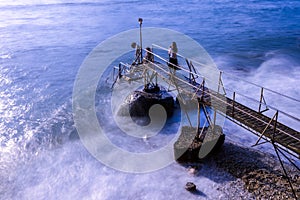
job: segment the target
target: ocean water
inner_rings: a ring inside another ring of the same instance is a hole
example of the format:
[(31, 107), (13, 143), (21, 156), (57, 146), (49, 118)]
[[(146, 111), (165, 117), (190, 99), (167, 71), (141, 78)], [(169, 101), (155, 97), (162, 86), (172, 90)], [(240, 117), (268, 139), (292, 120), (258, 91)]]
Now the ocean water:
[[(235, 0), (183, 1), (135, 1), (107, 0), (99, 1), (20, 0), (16, 1), (0, 1), (0, 170), (0, 199), (225, 199), (227, 194), (218, 189), (235, 178), (210, 164), (204, 165), (200, 176), (194, 176), (188, 173), (186, 167), (173, 163), (167, 167), (151, 173), (141, 174), (133, 174), (116, 171), (96, 160), (85, 148), (79, 139), (73, 119), (72, 106), (72, 97), (73, 85), (80, 66), (87, 55), (101, 42), (117, 33), (138, 27), (137, 19), (141, 16), (144, 20), (143, 26), (167, 28), (184, 33), (198, 42), (204, 47), (224, 73), (223, 80), (225, 87), (259, 100), (260, 88), (247, 84), (244, 80), (252, 82), (296, 99), (300, 99), (300, 32), (300, 2), (296, 0), (258, 0), (240, 1)], [(161, 135), (162, 140), (153, 139), (146, 142), (142, 140), (115, 141), (129, 150), (133, 145), (139, 150), (154, 149), (162, 145), (174, 136), (173, 132), (179, 119), (175, 117), (168, 123), (176, 124)], [(266, 103), (299, 118), (300, 110), (299, 102), (270, 92), (265, 92)], [(248, 147), (255, 143), (257, 137), (226, 120), (224, 131), (228, 139)], [(108, 111), (110, 98), (100, 98), (96, 105), (99, 116)], [(200, 192), (195, 195), (184, 190), (184, 184), (189, 181), (195, 182)], [(280, 115), (282, 121), (299, 130), (299, 122)], [(114, 133), (109, 115), (104, 120), (107, 129)], [(271, 146), (266, 145), (257, 147), (261, 151), (272, 152)], [(237, 100), (248, 102), (243, 96), (237, 94)], [(251, 101), (250, 104), (257, 109), (258, 105)], [(274, 113), (268, 111), (271, 117)]]

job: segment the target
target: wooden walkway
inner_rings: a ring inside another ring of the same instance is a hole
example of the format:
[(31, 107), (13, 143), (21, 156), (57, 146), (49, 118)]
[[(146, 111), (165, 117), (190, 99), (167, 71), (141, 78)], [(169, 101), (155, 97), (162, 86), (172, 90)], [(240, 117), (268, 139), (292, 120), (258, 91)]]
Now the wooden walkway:
[[(191, 80), (163, 64), (148, 63), (150, 64), (143, 64), (144, 68), (150, 71), (160, 77), (170, 85), (177, 89), (179, 93), (183, 93), (190, 96), (192, 98), (198, 99), (203, 105), (209, 106), (217, 110), (222, 115), (254, 133), (261, 138), (262, 137), (280, 145), (297, 154), (300, 159), (300, 133), (297, 131), (279, 122), (274, 117), (273, 119), (244, 105), (216, 92), (203, 89), (199, 83), (191, 83)], [(138, 69), (141, 73), (145, 73), (145, 70)]]

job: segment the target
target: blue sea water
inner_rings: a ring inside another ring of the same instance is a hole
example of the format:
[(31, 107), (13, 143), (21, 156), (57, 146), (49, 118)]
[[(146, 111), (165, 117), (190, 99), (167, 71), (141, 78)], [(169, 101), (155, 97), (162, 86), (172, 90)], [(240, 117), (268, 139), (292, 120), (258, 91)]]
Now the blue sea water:
[[(187, 199), (221, 199), (227, 196), (217, 189), (234, 178), (210, 166), (203, 167), (205, 175), (198, 177), (188, 175), (185, 168), (175, 163), (156, 172), (141, 175), (122, 173), (109, 168), (99, 162), (90, 155), (79, 140), (72, 116), (72, 97), (73, 85), (81, 63), (93, 48), (109, 37), (126, 30), (138, 27), (137, 19), (141, 16), (144, 20), (143, 27), (154, 27), (167, 28), (184, 33), (201, 44), (213, 58), (219, 68), (225, 72), (223, 79), (225, 87), (237, 89), (240, 93), (246, 93), (259, 101), (260, 88), (254, 88), (228, 75), (231, 74), (299, 100), (300, 70), (300, 2), (296, 0), (255, 0), (239, 1), (235, 0), (183, 1), (139, 1), (135, 0), (129, 1), (113, 0), (93, 1), (77, 0), (73, 1), (43, 0), (18, 1), (0, 1), (0, 156), (0, 199)], [(246, 146), (254, 144), (257, 138), (250, 133), (227, 121), (224, 130), (227, 138)], [(267, 103), (299, 118), (300, 106), (294, 101), (270, 93), (265, 95)], [(201, 195), (194, 195), (186, 192), (183, 188), (187, 181), (194, 181), (201, 191)], [(99, 112), (107, 105), (108, 99), (100, 99)], [(291, 126), (299, 129), (299, 123), (282, 118)], [(261, 146), (260, 150), (271, 151), (269, 146)], [(132, 142), (128, 146), (141, 144)]]

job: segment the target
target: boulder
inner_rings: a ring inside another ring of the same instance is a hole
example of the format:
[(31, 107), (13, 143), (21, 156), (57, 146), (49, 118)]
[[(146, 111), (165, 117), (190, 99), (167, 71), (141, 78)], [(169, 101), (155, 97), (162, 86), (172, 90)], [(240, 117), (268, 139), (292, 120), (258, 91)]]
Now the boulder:
[(186, 190), (192, 192), (196, 191), (196, 185), (195, 184), (191, 182), (187, 182), (185, 188)]
[(199, 131), (198, 129), (194, 127), (187, 126), (183, 126), (181, 130), (181, 133), (178, 139), (174, 144), (174, 156), (177, 162), (183, 163), (188, 162), (195, 162), (200, 160), (206, 158), (204, 157), (200, 159), (199, 156), (199, 152), (201, 147), (204, 148), (208, 145), (210, 145), (211, 141), (216, 140), (218, 141), (214, 142), (213, 143), (213, 147), (211, 151), (207, 156), (212, 153), (218, 151), (223, 144), (225, 139), (225, 135), (224, 135), (221, 127), (217, 126), (216, 125), (214, 131), (209, 127), (204, 127), (204, 129), (201, 135), (198, 135), (196, 131), (201, 132), (201, 127)]
[(119, 114), (120, 114), (124, 113), (124, 109), (129, 109), (129, 113), (131, 117), (134, 121), (140, 125), (146, 125), (150, 123), (149, 110), (153, 105), (158, 104), (164, 107), (168, 117), (170, 117), (173, 115), (174, 105), (174, 100), (172, 96), (163, 88), (158, 86), (153, 86), (155, 87), (147, 87), (142, 90), (137, 90), (135, 91), (127, 97), (119, 112)]

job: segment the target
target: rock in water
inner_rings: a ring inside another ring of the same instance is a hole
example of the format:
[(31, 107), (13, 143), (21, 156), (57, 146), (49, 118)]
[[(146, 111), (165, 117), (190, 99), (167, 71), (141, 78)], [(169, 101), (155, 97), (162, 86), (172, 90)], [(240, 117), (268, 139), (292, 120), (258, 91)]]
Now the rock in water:
[(160, 87), (156, 86), (152, 89), (147, 88), (142, 91), (138, 91), (140, 90), (135, 91), (127, 97), (119, 112), (122, 116), (123, 111), (121, 110), (125, 109), (129, 109), (129, 113), (133, 120), (134, 121), (140, 125), (147, 125), (150, 123), (149, 110), (153, 105), (158, 104), (164, 107), (168, 117), (171, 117), (173, 114), (174, 104), (174, 100), (172, 96), (165, 90), (162, 88), (158, 88)]
[[(201, 133), (198, 137), (197, 134), (197, 128), (194, 127), (184, 126), (181, 129), (181, 133), (178, 139), (174, 144), (174, 156), (177, 162), (183, 163), (186, 162), (196, 162), (202, 159), (203, 159), (210, 154), (214, 152), (218, 151), (223, 144), (225, 139), (225, 135), (224, 135), (221, 127), (217, 126), (215, 126), (214, 130), (210, 127), (204, 127), (202, 134)], [(199, 153), (201, 148), (208, 148), (206, 147), (210, 145), (210, 147), (214, 147), (210, 150), (206, 156), (202, 158), (199, 157)], [(210, 142), (215, 141), (214, 144)]]
[(191, 191), (192, 192), (196, 191), (196, 185), (195, 184), (191, 182), (187, 182), (185, 188), (187, 191)]
[(198, 154), (200, 150), (202, 143), (202, 142), (199, 137), (196, 137), (197, 132), (197, 128), (187, 126), (183, 126), (181, 129), (181, 134), (178, 139), (174, 144), (174, 156), (177, 162), (190, 162), (197, 161), (198, 159)]

